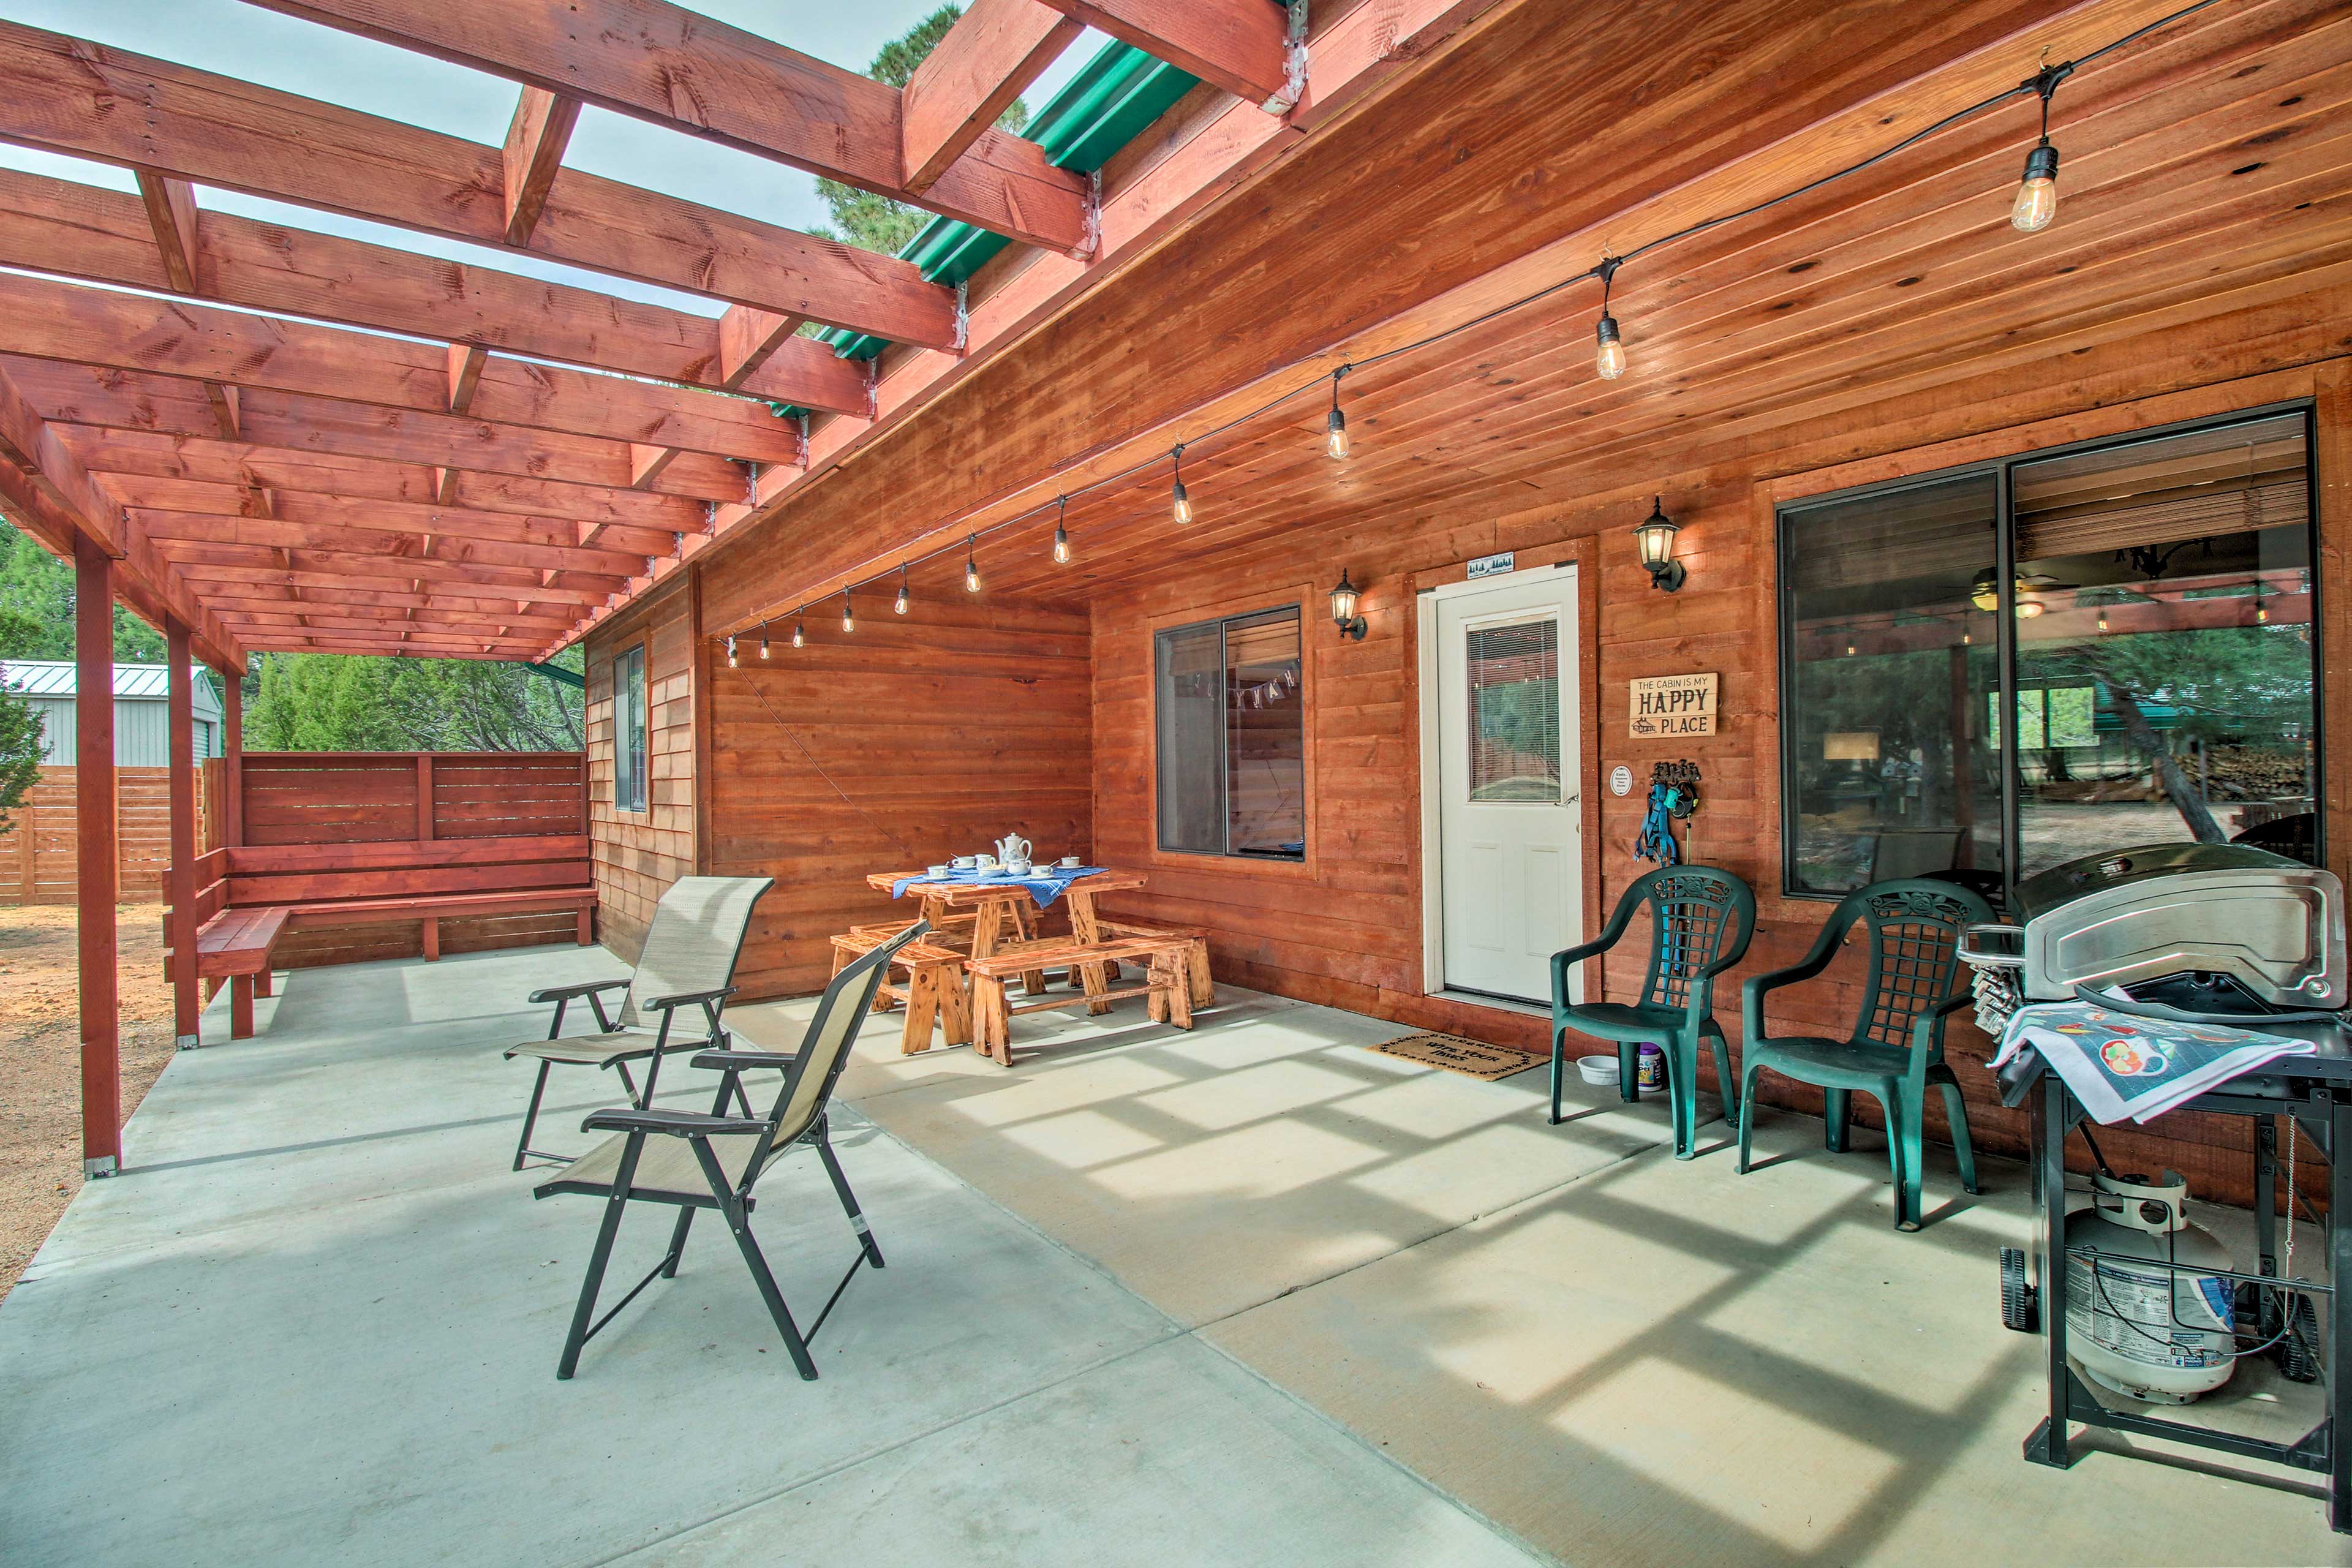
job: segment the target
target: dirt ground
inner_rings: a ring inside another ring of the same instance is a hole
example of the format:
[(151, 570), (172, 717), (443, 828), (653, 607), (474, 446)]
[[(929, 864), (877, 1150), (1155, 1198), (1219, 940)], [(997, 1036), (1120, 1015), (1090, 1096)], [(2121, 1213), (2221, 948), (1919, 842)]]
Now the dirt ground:
[[(0, 907), (0, 1297), (6, 1295), (82, 1183), (76, 909), (68, 906)], [(172, 994), (163, 977), (162, 905), (138, 904), (118, 907), (122, 1074), (121, 1115), (126, 1121), (172, 1057)]]

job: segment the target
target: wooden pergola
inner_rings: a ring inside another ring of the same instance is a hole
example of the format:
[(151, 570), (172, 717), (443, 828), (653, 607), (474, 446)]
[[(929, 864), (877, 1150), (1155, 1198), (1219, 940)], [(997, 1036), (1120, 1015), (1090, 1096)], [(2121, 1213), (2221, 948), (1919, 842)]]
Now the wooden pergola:
[[(1290, 11), (1271, 0), (977, 0), (902, 91), (662, 1), (254, 0), (255, 4), (510, 79), (518, 100), (499, 148), (36, 27), (0, 22), (0, 140), (131, 170), (137, 194), (0, 170), (0, 506), (77, 571), (85, 1169), (103, 1174), (119, 1165), (110, 606), (120, 600), (166, 634), (173, 672), (173, 947), (193, 951), (195, 791), (189, 741), (191, 658), (224, 675), (231, 775), (242, 749), (238, 678), (258, 649), (542, 661), (625, 600), (817, 479), (1181, 216), (1106, 209), (1097, 184), (994, 125), (1003, 110), (1090, 23), (1245, 100), (1262, 145), (1307, 109), (1328, 113), (1346, 94), (1309, 107)], [(565, 146), (586, 104), (829, 177), (992, 232), (1051, 261), (982, 313), (912, 264), (563, 166)], [(245, 193), (661, 286), (711, 300), (709, 315), (203, 208), (197, 186)], [(1400, 40), (1457, 25), (1482, 5), (1370, 5), (1326, 81), (1377, 80)], [(919, 359), (882, 389), (874, 366), (800, 332), (807, 323), (866, 333)], [(176, 965), (176, 1035), (193, 1045), (200, 1009), (194, 964)], [(1229, 142), (1172, 174), (1202, 188), (1253, 149)]]

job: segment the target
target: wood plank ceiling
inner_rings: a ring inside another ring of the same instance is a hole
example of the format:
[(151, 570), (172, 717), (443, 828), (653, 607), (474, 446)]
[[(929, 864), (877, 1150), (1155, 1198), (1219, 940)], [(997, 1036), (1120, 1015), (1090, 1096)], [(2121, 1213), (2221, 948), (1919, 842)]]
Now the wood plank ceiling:
[(1813, 5), (1725, 0), (1705, 7), (1530, 5), (1475, 31), (1380, 105), (1378, 133), (1323, 141), (1090, 301), (1084, 330), (1041, 334), (979, 370), (878, 460), (777, 506), (773, 529), (742, 531), (713, 547), (704, 606), (714, 630), (739, 632), (936, 549), (911, 574), (917, 599), (957, 592), (969, 534), (1043, 505), (1048, 509), (979, 546), (989, 592), (1064, 602), (1117, 591), (1198, 555), (1263, 555), (1350, 527), (1429, 526), (1639, 487), (1661, 459), (1689, 465), (1775, 449), (1904, 393), (1968, 384), (1996, 417), (2000, 374), (2126, 335), (2302, 298), (2352, 279), (2352, 15), (2323, 0), (2235, 0), (2189, 16), (2066, 82), (2056, 98), (2053, 132), (2064, 154), (2058, 223), (2029, 237), (2007, 222), (2036, 109), (2024, 96), (1851, 179), (1658, 252), (1618, 276), (1612, 299), (1633, 367), (1613, 383), (1593, 373), (1594, 282), (1349, 375), (1342, 386), (1356, 455), (1342, 464), (1322, 456), (1328, 382), (1233, 434), (1186, 447), (1183, 473), (1199, 521), (1171, 522), (1167, 465), (1069, 502), (1074, 565), (1052, 562), (1053, 500), (1333, 368), (1463, 322), (1666, 232), (1798, 186), (2034, 73), (2180, 9), (2177, 4)]
[[(511, 80), (518, 99), (506, 144), (493, 148), (38, 29), (0, 22), (0, 139), (132, 169), (137, 195), (0, 171), (0, 504), (55, 547), (83, 532), (122, 558), (134, 606), (191, 621), (207, 655), (237, 665), (246, 647), (543, 658), (689, 560), (706, 560), (713, 624), (738, 630), (1051, 500), (1330, 368), (1452, 326), (1687, 223), (1776, 194), (2178, 8), (2179, 0), (1334, 0), (1311, 6), (1303, 52), (1273, 0), (978, 0), (903, 93), (657, 0), (252, 0)], [(1580, 286), (1347, 379), (1355, 459), (1320, 458), (1321, 395), (1186, 453), (1201, 523), (1178, 534), (1159, 473), (1087, 494), (1069, 507), (1077, 568), (1047, 561), (1052, 518), (987, 549), (992, 591), (1075, 599), (1152, 570), (1172, 550), (1252, 549), (1366, 510), (1420, 516), (1624, 483), (1628, 459), (1698, 429), (1728, 452), (1878, 398), (2163, 322), (2303, 292), (2352, 262), (2352, 137), (2339, 132), (2352, 77), (2352, 23), (2323, 0), (2232, 0), (2179, 22), (2064, 86), (2054, 125), (2066, 155), (2059, 226), (2027, 241), (2004, 221), (2032, 110), (2021, 100), (1838, 185), (1646, 258), (1616, 282), (1633, 373), (1604, 384), (1590, 369), (1597, 289)], [(908, 264), (567, 168), (563, 143), (583, 103), (834, 177), (1014, 238), (958, 296)], [(1089, 183), (991, 122), (1087, 22), (1194, 72), (1204, 84)], [(714, 302), (709, 316), (203, 208), (196, 186), (236, 190), (693, 292)], [(806, 321), (858, 330), (894, 345), (863, 364), (794, 333)], [(944, 591), (961, 554), (917, 569)]]
[[(993, 121), (1082, 29), (1082, 21), (1038, 0), (978, 0), (904, 92), (663, 1), (253, 0), (254, 4), (455, 62), (517, 84), (510, 132), (496, 148), (29, 26), (0, 22), (0, 140), (129, 169), (137, 194), (0, 170), (0, 506), (61, 553), (84, 535), (121, 560), (124, 598), (143, 615), (188, 622), (205, 658), (240, 668), (247, 648), (541, 658), (593, 616), (664, 574), (810, 461), (812, 423), (835, 446), (855, 442), (879, 412), (871, 370), (797, 332), (806, 323), (842, 327), (963, 360), (981, 349), (952, 290), (910, 264), (567, 167), (564, 149), (583, 104), (634, 117), (917, 205), (1083, 267), (1102, 253), (1093, 186)], [(205, 208), (198, 187), (237, 191), (662, 286), (712, 300), (709, 316)], [(1264, 0), (1166, 5), (1122, 6), (1122, 35), (1150, 39), (1158, 16), (1228, 12), (1252, 21), (1186, 45), (1220, 73), (1265, 71)]]

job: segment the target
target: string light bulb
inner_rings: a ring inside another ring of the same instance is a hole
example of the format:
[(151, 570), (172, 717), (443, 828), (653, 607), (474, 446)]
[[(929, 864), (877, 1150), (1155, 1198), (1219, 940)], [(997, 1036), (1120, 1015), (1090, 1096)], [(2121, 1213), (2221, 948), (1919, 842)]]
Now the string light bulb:
[(1344, 460), (1350, 456), (1350, 440), (1347, 429), (1345, 415), (1339, 405), (1339, 380), (1352, 369), (1352, 365), (1343, 364), (1332, 373), (1332, 400), (1327, 421), (1326, 455), (1335, 460)]
[(2096, 629), (2103, 634), (2111, 630), (2107, 613), (2103, 607), (2097, 616)]
[(726, 652), (727, 663), (730, 668), (739, 668), (736, 637), (730, 634), (726, 639)]
[(768, 622), (762, 621), (759, 649), (759, 656), (763, 662), (771, 658), (770, 637)]
[(2036, 145), (2029, 151), (2021, 184), (2013, 202), (2011, 218), (2013, 228), (2022, 233), (2037, 233), (2048, 227), (2054, 219), (2058, 200), (2056, 182), (2060, 157), (2048, 134), (2051, 101), (2059, 84), (2073, 71), (2072, 64), (2044, 67), (2031, 82), (2041, 99), (2041, 132)]
[(909, 602), (907, 563), (902, 562), (901, 581), (898, 586), (893, 607), (895, 613), (900, 616), (904, 616), (908, 613)]
[(2255, 620), (2257, 624), (2268, 624), (2270, 617), (2266, 595), (2261, 580), (2257, 578), (2255, 587)]
[(982, 578), (976, 563), (976, 532), (968, 539), (967, 561), (964, 573), (964, 584), (968, 593), (978, 594), (982, 588)]
[(845, 633), (854, 633), (855, 629), (854, 613), (851, 600), (850, 590), (845, 587), (843, 593), (844, 606), (842, 616), (842, 628)]
[(806, 641), (804, 626), (804, 610), (795, 609), (795, 622), (791, 640), (791, 646), (796, 649), (804, 648)]
[(1181, 475), (1181, 462), (1183, 445), (1178, 444), (1171, 452), (1174, 473), (1171, 513), (1174, 522), (1181, 526), (1192, 524), (1194, 519), (1194, 511)]
[(1616, 258), (1604, 258), (1598, 270), (1603, 284), (1602, 308), (1596, 328), (1597, 351), (1596, 370), (1601, 378), (1612, 380), (1621, 377), (1626, 369), (1627, 360), (1618, 323), (1610, 310), (1609, 302), (1614, 276), (1620, 262)]
[(1057, 564), (1069, 564), (1074, 558), (1074, 552), (1066, 530), (1066, 496), (1057, 497), (1057, 520), (1052, 547), (1052, 557)]

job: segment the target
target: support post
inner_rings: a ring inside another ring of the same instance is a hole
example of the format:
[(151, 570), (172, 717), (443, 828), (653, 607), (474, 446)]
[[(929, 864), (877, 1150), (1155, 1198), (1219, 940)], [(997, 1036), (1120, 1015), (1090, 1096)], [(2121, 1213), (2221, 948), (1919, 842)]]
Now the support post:
[(190, 1050), (200, 1044), (195, 905), (196, 780), (194, 752), (192, 639), (189, 627), (175, 617), (165, 617), (167, 652), (168, 771), (170, 858), (167, 894), (170, 905), (170, 943), (173, 954), (175, 1046)]
[(244, 745), (242, 728), (242, 679), (235, 670), (221, 671), (224, 689), (224, 797), (221, 809), (222, 841), (225, 847), (240, 847), (244, 844), (242, 815), (242, 766)]
[(118, 851), (116, 827), (111, 559), (85, 536), (76, 540), (77, 760), (76, 764), (78, 937), (85, 1177), (95, 1178), (115, 1174), (121, 1164), (120, 1058), (117, 957)]

